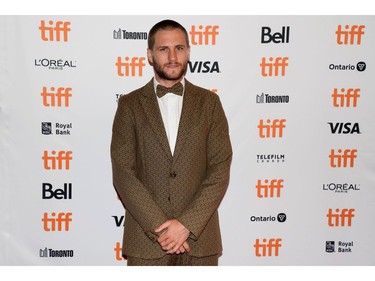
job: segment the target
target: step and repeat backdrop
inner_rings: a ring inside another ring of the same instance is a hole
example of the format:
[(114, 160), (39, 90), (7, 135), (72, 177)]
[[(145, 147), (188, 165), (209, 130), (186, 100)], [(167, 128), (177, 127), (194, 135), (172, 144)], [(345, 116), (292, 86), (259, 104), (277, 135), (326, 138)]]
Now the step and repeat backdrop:
[(219, 265), (375, 265), (375, 91), (375, 16), (45, 16), (0, 16), (0, 261), (0, 265), (127, 265), (121, 255), (124, 209), (112, 185), (111, 164), (109, 152), (112, 124), (119, 97), (146, 84), (154, 74), (146, 56), (148, 30), (157, 22), (167, 18), (176, 20), (187, 28), (191, 44), (191, 58), (186, 79), (219, 94), (228, 119), (234, 152), (229, 189), (219, 208), (224, 250)]

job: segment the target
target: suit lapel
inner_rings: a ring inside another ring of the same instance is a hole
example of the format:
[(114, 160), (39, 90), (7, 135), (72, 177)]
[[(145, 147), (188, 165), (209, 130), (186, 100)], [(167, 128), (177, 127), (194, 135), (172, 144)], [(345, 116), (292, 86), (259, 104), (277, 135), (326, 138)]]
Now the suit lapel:
[(172, 160), (172, 156), (165, 129), (161, 115), (157, 100), (154, 91), (153, 80), (146, 84), (143, 90), (140, 100), (145, 113), (152, 128), (160, 142), (163, 149), (168, 157)]
[(190, 133), (189, 133), (194, 123), (195, 112), (197, 108), (194, 104), (196, 100), (194, 86), (189, 82), (185, 78), (185, 90), (182, 110), (179, 125), (176, 143), (175, 150), (173, 156), (173, 160), (175, 161), (181, 153), (184, 144)]

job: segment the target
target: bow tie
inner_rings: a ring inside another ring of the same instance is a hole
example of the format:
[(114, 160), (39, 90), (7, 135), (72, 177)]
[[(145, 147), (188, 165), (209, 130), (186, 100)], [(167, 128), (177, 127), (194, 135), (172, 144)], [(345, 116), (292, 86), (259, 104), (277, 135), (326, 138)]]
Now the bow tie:
[(169, 88), (167, 87), (165, 87), (159, 84), (158, 86), (157, 84), (157, 91), (156, 93), (159, 98), (164, 96), (167, 93), (174, 93), (174, 94), (182, 96), (183, 92), (183, 86), (180, 82), (176, 84)]

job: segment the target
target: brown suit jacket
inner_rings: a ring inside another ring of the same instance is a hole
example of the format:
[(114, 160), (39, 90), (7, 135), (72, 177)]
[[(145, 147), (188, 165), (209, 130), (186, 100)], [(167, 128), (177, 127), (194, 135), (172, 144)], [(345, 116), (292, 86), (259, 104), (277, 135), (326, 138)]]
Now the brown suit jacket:
[(191, 231), (188, 240), (192, 256), (207, 256), (221, 253), (222, 247), (217, 210), (228, 186), (232, 151), (226, 118), (218, 96), (212, 92), (196, 86), (185, 80), (185, 91), (175, 150), (172, 157), (153, 85), (152, 80), (143, 87), (119, 98), (117, 111), (114, 119), (111, 152), (114, 185), (126, 209), (123, 242), (123, 255), (149, 259), (160, 258), (166, 254), (157, 242), (157, 234), (153, 231), (167, 220), (175, 218)]

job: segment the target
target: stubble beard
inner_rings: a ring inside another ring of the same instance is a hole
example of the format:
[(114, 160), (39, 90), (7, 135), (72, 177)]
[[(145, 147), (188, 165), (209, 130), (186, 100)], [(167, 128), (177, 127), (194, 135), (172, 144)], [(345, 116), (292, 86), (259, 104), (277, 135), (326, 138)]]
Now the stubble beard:
[(164, 68), (159, 65), (155, 65), (154, 63), (153, 67), (155, 72), (161, 79), (171, 81), (176, 81), (181, 80), (182, 77), (186, 74), (188, 62), (186, 62), (179, 65), (183, 66), (182, 67), (180, 71), (175, 73), (170, 74), (163, 70), (163, 69)]

